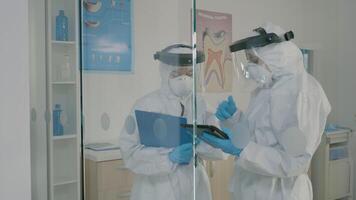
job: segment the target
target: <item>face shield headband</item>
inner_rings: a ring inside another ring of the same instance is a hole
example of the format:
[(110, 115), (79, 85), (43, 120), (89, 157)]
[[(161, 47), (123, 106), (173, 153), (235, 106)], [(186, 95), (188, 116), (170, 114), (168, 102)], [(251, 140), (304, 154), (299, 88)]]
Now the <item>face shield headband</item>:
[(258, 36), (254, 36), (239, 40), (230, 45), (230, 50), (232, 53), (243, 50), (261, 47), (263, 47), (267, 45), (275, 43), (279, 43), (293, 39), (294, 39), (294, 33), (291, 31), (287, 32), (281, 36), (276, 35), (278, 34), (272, 33), (267, 33), (265, 29), (264, 29), (260, 27), (259, 28), (252, 30), (260, 34)]
[[(165, 49), (164, 49), (155, 53), (154, 56), (154, 60), (158, 60), (168, 65), (180, 67), (180, 66), (184, 67), (191, 66), (193, 65), (193, 61), (192, 54), (190, 53), (175, 53), (169, 52), (172, 50), (178, 48), (185, 48), (192, 49), (192, 47), (187, 45), (181, 44), (177, 44), (166, 47)], [(205, 61), (205, 57), (203, 52), (199, 51), (197, 51), (197, 64), (201, 63)]]

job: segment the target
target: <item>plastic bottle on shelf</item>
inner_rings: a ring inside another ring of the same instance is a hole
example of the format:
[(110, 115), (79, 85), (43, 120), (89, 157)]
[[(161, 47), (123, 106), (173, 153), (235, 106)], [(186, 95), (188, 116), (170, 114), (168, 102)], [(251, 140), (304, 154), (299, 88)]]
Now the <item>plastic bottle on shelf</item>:
[(61, 67), (61, 80), (64, 81), (71, 81), (72, 77), (72, 72), (71, 68), (70, 59), (69, 55), (64, 55), (64, 63)]
[(65, 16), (64, 11), (65, 10), (59, 10), (59, 13), (57, 17), (56, 18), (56, 40), (61, 41), (68, 41), (68, 18)]
[(64, 130), (63, 126), (61, 122), (61, 113), (63, 110), (61, 109), (61, 105), (59, 104), (55, 104), (55, 107), (53, 111), (53, 135), (56, 136), (60, 136), (64, 134)]

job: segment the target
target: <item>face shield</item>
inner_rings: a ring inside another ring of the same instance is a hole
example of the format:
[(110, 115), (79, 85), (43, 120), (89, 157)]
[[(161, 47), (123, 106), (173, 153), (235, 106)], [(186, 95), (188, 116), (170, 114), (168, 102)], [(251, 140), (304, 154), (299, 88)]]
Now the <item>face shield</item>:
[(233, 58), (233, 62), (235, 71), (236, 72), (239, 79), (243, 78), (246, 79), (250, 79), (251, 77), (247, 69), (249, 65), (254, 64), (259, 64), (263, 61), (260, 59), (259, 59), (258, 55), (255, 49), (253, 48), (245, 50), (232, 53)]
[[(176, 67), (191, 67), (193, 64), (192, 47), (188, 45), (180, 44), (175, 44), (177, 45), (173, 45), (169, 46), (162, 50), (155, 53), (154, 55), (154, 59), (162, 62), (168, 65)], [(197, 63), (199, 64), (205, 61), (204, 53), (198, 50), (197, 55)]]
[(234, 70), (237, 75), (238, 82), (243, 85), (244, 88), (249, 88), (254, 87), (256, 82), (259, 85), (264, 85), (268, 83), (272, 77), (272, 72), (266, 63), (265, 64), (258, 54), (257, 48), (263, 47), (275, 43), (279, 43), (284, 41), (288, 41), (294, 38), (294, 35), (292, 31), (290, 31), (281, 36), (279, 36), (274, 33), (268, 33), (262, 28), (258, 28), (254, 30), (259, 35), (250, 37), (237, 41), (230, 46), (230, 50), (232, 54), (234, 65)]
[[(169, 46), (161, 51), (157, 52), (154, 56), (154, 60), (158, 60), (166, 67), (165, 71), (167, 71), (168, 79), (167, 83), (171, 92), (176, 96), (181, 98), (190, 95), (192, 91), (193, 87), (193, 64), (192, 47), (187, 45), (181, 44), (177, 44), (175, 45)], [(199, 65), (204, 62), (204, 56), (203, 52), (197, 51), (197, 64), (198, 64), (197, 68), (200, 69)]]
[(183, 67), (171, 67), (172, 70), (171, 71), (169, 74), (169, 79), (174, 79), (178, 77), (185, 76), (193, 78), (193, 70), (192, 66), (187, 66)]

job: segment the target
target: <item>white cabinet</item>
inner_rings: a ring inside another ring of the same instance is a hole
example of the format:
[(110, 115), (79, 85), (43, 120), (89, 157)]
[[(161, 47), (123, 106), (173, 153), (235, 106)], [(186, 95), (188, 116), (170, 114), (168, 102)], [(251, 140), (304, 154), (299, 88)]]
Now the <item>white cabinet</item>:
[(351, 199), (353, 195), (353, 162), (351, 154), (349, 141), (351, 136), (351, 131), (347, 130), (340, 130), (330, 133), (324, 134), (320, 145), (313, 159), (312, 164), (312, 181), (313, 185), (314, 199), (319, 200)]
[(206, 162), (206, 168), (209, 178), (211, 187), (212, 195), (214, 200), (227, 200), (231, 198), (231, 195), (229, 191), (230, 184), (231, 178), (233, 175), (235, 158), (231, 155), (228, 160), (210, 161)]
[[(47, 131), (48, 139), (47, 143), (48, 149), (48, 195), (50, 200), (77, 200), (81, 199), (81, 169), (80, 165), (81, 155), (81, 147), (80, 90), (79, 49), (79, 1), (75, 0), (46, 0), (46, 70), (47, 118)], [(61, 9), (63, 11), (68, 20), (68, 40), (64, 41), (56, 40), (56, 17)], [(55, 122), (53, 112), (56, 104), (60, 105), (61, 109), (60, 119), (63, 129), (60, 134), (54, 132)]]
[(133, 179), (133, 175), (125, 166), (123, 160), (119, 159), (113, 160), (101, 160), (101, 161), (86, 159), (85, 162), (85, 200), (130, 200), (130, 193), (132, 185)]

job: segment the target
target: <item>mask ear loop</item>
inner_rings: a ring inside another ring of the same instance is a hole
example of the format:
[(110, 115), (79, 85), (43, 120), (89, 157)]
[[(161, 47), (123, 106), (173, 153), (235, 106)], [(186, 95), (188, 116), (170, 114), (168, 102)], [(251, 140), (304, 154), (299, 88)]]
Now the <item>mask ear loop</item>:
[(258, 64), (265, 67), (267, 71), (270, 71), (268, 72), (272, 73), (272, 70), (270, 68), (263, 60), (259, 55), (256, 50), (257, 49), (252, 49), (252, 54), (253, 52), (254, 56), (258, 58), (258, 60), (257, 64)]
[(259, 65), (265, 68), (271, 75), (272, 81), (273, 79), (273, 75), (272, 71), (268, 65), (268, 64), (265, 63), (258, 54), (259, 53), (255, 52), (256, 57), (258, 57), (258, 65)]
[(268, 65), (263, 62), (263, 67), (264, 65), (266, 69), (271, 73), (272, 73), (272, 71)]

